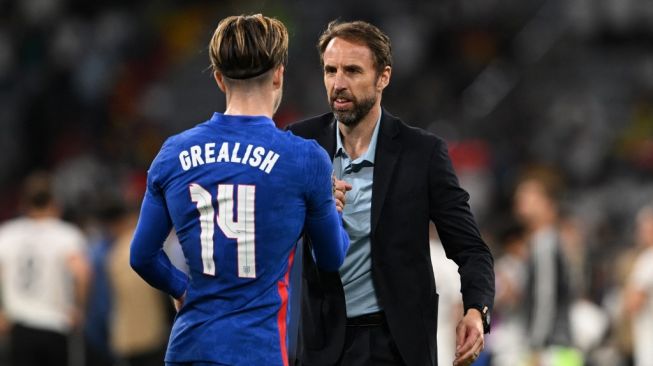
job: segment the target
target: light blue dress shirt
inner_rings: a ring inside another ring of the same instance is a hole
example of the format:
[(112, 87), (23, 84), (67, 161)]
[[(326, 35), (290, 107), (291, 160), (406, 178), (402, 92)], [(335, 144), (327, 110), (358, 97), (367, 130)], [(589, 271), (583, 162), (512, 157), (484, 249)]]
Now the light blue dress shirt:
[(373, 284), (371, 268), (371, 245), (370, 241), (371, 221), (371, 210), (374, 164), (375, 154), (380, 123), (380, 117), (374, 129), (370, 143), (366, 152), (356, 159), (351, 160), (343, 146), (340, 131), (336, 127), (336, 151), (333, 162), (334, 172), (337, 178), (352, 184), (352, 190), (346, 193), (346, 203), (343, 212), (344, 226), (350, 237), (350, 246), (345, 260), (339, 271), (344, 288), (347, 316), (349, 318), (381, 311)]

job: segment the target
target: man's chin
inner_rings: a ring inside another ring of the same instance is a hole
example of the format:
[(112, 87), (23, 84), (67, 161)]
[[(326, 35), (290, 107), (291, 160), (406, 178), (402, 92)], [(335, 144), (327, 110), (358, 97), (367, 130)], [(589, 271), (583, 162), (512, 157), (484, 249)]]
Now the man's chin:
[(347, 126), (351, 127), (357, 125), (360, 121), (360, 119), (356, 119), (356, 115), (355, 117), (350, 111), (340, 111), (334, 110), (332, 111), (338, 122), (342, 123)]

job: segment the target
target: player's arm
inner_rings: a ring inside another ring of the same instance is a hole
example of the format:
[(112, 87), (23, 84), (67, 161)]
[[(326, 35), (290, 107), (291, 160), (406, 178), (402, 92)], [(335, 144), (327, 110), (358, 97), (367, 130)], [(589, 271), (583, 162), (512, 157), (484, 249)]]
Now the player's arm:
[(92, 274), (90, 265), (84, 251), (75, 251), (66, 257), (66, 265), (68, 270), (72, 277), (74, 284), (75, 307), (71, 316), (71, 322), (74, 327), (80, 326), (84, 318), (84, 314), (88, 297), (90, 282)]
[(307, 215), (305, 229), (312, 242), (316, 264), (322, 269), (328, 271), (337, 271), (343, 262), (349, 245), (349, 238), (343, 226), (341, 217), (337, 210), (333, 196), (332, 173), (331, 163), (325, 151), (315, 144), (314, 153), (308, 155), (307, 166), (313, 167), (308, 173), (309, 183)]
[(173, 265), (163, 250), (163, 244), (173, 226), (164, 202), (148, 191), (143, 201), (139, 218), (130, 249), (130, 265), (148, 284), (167, 293), (176, 299), (181, 298), (185, 293), (188, 282), (188, 276)]

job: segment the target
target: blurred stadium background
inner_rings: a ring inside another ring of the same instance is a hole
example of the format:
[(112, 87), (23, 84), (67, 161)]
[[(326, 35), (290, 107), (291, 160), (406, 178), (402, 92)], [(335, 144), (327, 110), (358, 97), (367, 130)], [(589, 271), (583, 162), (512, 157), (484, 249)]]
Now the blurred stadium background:
[(532, 166), (546, 166), (564, 178), (563, 213), (578, 225), (587, 269), (583, 295), (609, 313), (613, 290), (619, 289), (614, 260), (634, 246), (635, 213), (645, 204), (653, 201), (653, 6), (652, 0), (412, 0), (250, 1), (0, 0), (0, 221), (19, 215), (19, 195), (23, 178), (39, 168), (51, 171), (56, 175), (56, 190), (65, 210), (65, 218), (85, 229), (91, 239), (105, 203), (117, 199), (136, 205), (143, 192), (146, 169), (166, 137), (207, 119), (213, 111), (222, 111), (225, 103), (208, 70), (207, 44), (218, 21), (226, 15), (260, 12), (280, 19), (290, 28), (290, 55), (283, 101), (275, 119), (279, 126), (328, 111), (315, 42), (330, 19), (365, 19), (385, 30), (393, 42), (394, 66), (391, 84), (384, 93), (384, 107), (407, 122), (445, 137), (462, 183), (472, 194), (472, 207), (487, 240), (496, 255), (502, 254), (494, 233), (503, 220), (511, 215), (513, 190), (518, 176)]

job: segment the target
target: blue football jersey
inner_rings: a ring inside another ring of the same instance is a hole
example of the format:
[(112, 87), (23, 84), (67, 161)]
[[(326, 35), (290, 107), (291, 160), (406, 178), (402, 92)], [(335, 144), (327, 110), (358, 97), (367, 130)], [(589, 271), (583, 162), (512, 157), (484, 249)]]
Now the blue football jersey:
[[(305, 226), (317, 240), (314, 256), (319, 265), (328, 270), (338, 270), (349, 244), (332, 196), (331, 163), (325, 151), (316, 143), (277, 129), (272, 120), (263, 116), (235, 116), (215, 113), (211, 119), (167, 140), (154, 160), (148, 172), (147, 189), (131, 250), (131, 265), (149, 283), (176, 297), (186, 294), (185, 301), (173, 324), (166, 357), (166, 362), (211, 362), (230, 365), (287, 365), (287, 338), (289, 278), (295, 246)], [(189, 268), (188, 277), (173, 267), (162, 252), (162, 243), (171, 228), (175, 229)]]

